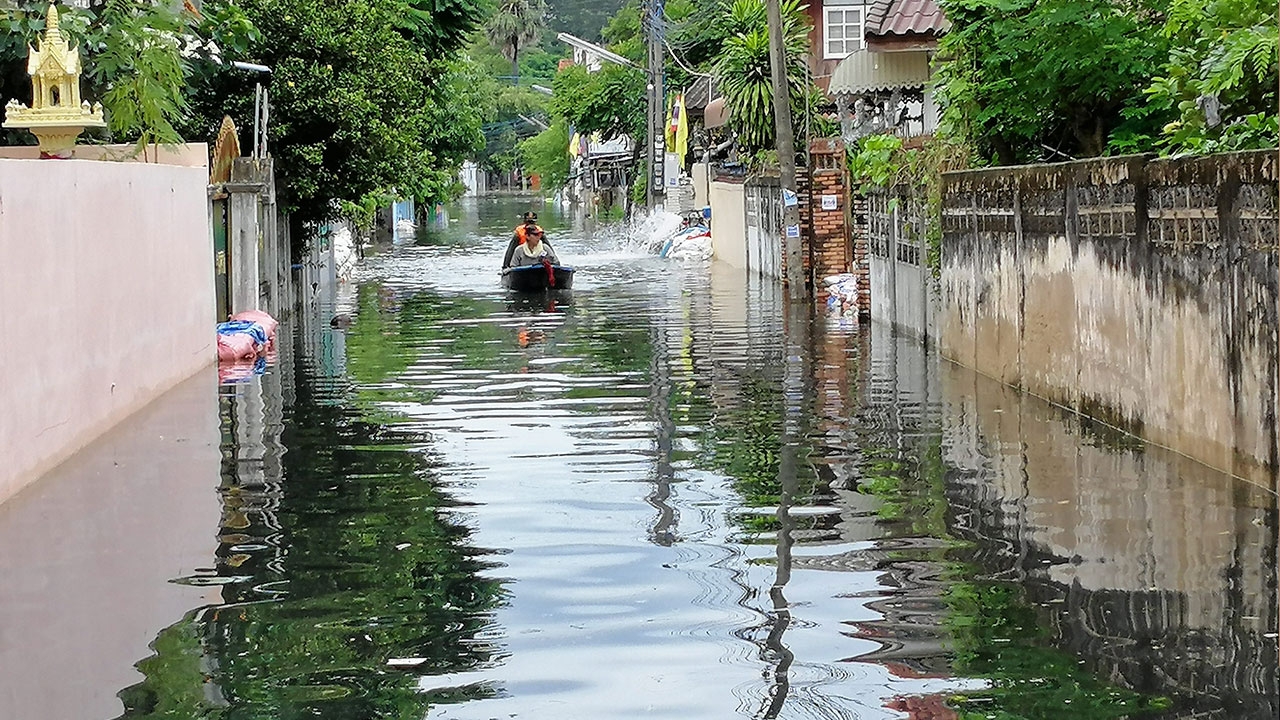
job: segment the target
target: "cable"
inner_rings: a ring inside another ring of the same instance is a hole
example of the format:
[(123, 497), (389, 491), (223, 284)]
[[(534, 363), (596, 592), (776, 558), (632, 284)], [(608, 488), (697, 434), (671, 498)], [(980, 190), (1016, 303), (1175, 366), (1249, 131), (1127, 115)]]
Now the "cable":
[(691, 68), (677, 55), (665, 36), (662, 41), (667, 50), (669, 55), (675, 62), (679, 66), (689, 74), (700, 77), (714, 78), (714, 75), (697, 71)]

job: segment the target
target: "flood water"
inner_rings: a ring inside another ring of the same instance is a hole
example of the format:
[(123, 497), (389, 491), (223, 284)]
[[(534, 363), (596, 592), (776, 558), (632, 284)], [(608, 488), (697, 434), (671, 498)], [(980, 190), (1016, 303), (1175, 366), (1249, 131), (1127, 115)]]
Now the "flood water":
[[(562, 259), (579, 267), (572, 296), (514, 299), (499, 288), (495, 267), (515, 219), (529, 201), (484, 199), (451, 207), (449, 219), (367, 259), (335, 305), (285, 324), (277, 362), (261, 379), (214, 388), (209, 375), (188, 384), (178, 411), (129, 421), (156, 450), (100, 445), (0, 510), (0, 679), (0, 718), (496, 718), (1274, 718), (1280, 710), (1277, 644), (1277, 495), (1026, 397), (943, 361), (908, 338), (786, 307), (779, 289), (716, 264), (679, 264), (645, 255), (626, 232), (544, 213), (543, 224)], [(160, 469), (136, 457), (152, 451), (172, 459)], [(331, 314), (349, 315), (349, 326), (329, 327)], [(119, 476), (115, 493), (93, 481)], [(82, 512), (87, 530), (67, 533)]]

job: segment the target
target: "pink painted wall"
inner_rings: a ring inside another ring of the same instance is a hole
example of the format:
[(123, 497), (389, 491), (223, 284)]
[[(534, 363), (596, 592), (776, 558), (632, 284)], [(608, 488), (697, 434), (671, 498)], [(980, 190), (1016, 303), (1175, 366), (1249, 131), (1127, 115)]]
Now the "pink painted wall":
[(206, 168), (77, 160), (0, 160), (0, 459), (0, 503), (174, 385), (215, 361), (213, 261), (209, 227)]
[[(130, 144), (100, 145), (78, 145), (71, 151), (75, 159), (95, 160), (106, 160), (123, 162), (154, 163), (157, 153), (161, 164), (191, 167), (208, 167), (209, 159), (209, 150), (206, 143), (189, 143), (175, 146), (162, 146), (147, 149), (145, 157), (137, 152), (136, 145)], [(0, 159), (39, 159), (39, 148), (35, 146), (9, 146), (0, 148)]]

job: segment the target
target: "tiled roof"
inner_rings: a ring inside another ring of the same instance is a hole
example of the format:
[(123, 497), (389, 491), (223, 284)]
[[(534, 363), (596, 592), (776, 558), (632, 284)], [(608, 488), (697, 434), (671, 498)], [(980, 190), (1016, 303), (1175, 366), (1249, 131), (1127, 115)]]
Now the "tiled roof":
[(950, 23), (945, 17), (936, 0), (876, 0), (868, 14), (868, 35), (873, 36), (940, 35), (949, 29)]

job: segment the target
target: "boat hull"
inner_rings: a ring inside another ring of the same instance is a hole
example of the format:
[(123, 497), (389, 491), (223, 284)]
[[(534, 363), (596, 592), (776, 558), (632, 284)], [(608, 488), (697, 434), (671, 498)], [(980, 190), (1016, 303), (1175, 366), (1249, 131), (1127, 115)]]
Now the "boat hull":
[(550, 283), (546, 268), (540, 265), (503, 269), (501, 278), (503, 287), (518, 292), (543, 292), (549, 290), (567, 290), (572, 288), (574, 272), (574, 268), (567, 266), (552, 266), (555, 281), (554, 286)]

